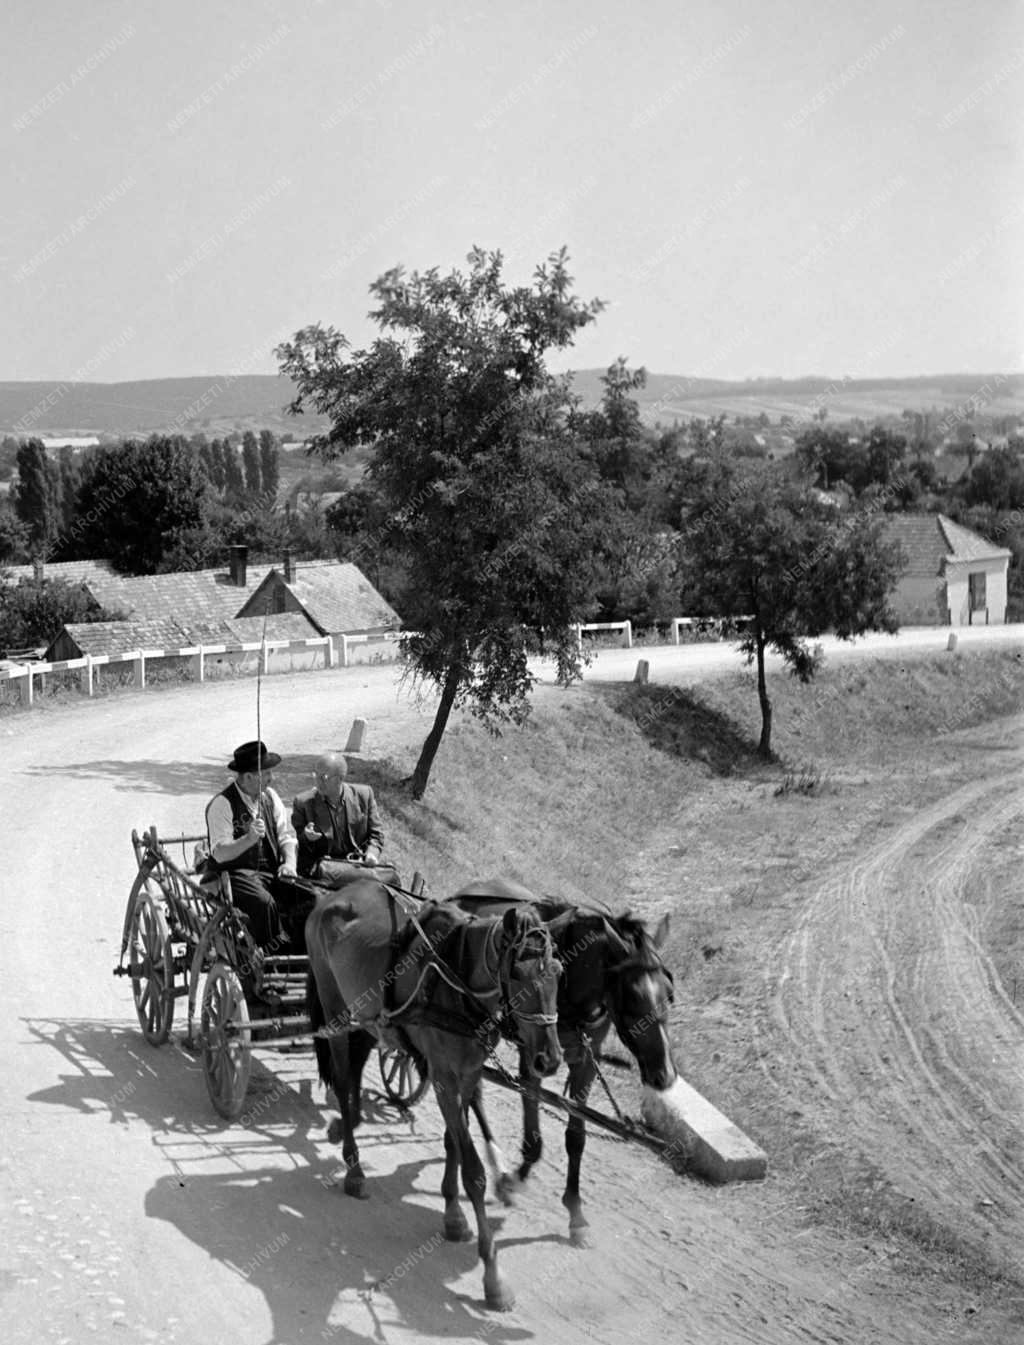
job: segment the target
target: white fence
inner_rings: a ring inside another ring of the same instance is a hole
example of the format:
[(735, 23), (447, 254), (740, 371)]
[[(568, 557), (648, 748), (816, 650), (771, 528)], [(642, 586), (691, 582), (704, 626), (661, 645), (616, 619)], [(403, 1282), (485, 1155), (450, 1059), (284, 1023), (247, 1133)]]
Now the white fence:
[(735, 624), (753, 621), (753, 615), (743, 615), (734, 617), (677, 617), (671, 621), (671, 631), (673, 643), (678, 645), (680, 641), (680, 630), (685, 629), (692, 629), (700, 627), (707, 627), (717, 633), (721, 633), (728, 624)]
[(621, 630), (624, 634), (625, 643), (624, 647), (632, 648), (632, 625), (630, 620), (620, 622), (614, 622), (577, 624), (571, 628), (575, 631), (577, 644), (582, 646), (582, 632), (589, 631)]
[(28, 663), (0, 670), (0, 684), (18, 682), (22, 705), (33, 705), (36, 684), (45, 689), (47, 675), (78, 671), (82, 691), (93, 696), (100, 669), (106, 666), (132, 665), (134, 685), (146, 687), (148, 665), (165, 660), (188, 660), (194, 679), (201, 682), (227, 668), (243, 673), (254, 672), (258, 667), (262, 673), (348, 666), (382, 658), (375, 646), (389, 647), (389, 660), (397, 656), (398, 632), (379, 635), (339, 635), (337, 649), (332, 636), (287, 641), (273, 640), (235, 644), (201, 645), (172, 649), (143, 649), (117, 654), (89, 656), (68, 660)]

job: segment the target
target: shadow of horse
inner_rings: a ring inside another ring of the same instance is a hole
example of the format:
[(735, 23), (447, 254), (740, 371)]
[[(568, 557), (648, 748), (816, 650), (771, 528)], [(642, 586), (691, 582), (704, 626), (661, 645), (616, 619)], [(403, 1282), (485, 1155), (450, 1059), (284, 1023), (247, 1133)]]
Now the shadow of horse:
[[(246, 1113), (230, 1127), (210, 1112), (200, 1065), (172, 1044), (154, 1051), (124, 1022), (57, 1019), (22, 1020), (38, 1046), (56, 1051), (68, 1065), (57, 1083), (29, 1095), (29, 1104), (61, 1107), (89, 1115), (106, 1112), (113, 1126), (145, 1123), (166, 1170), (143, 1195), (145, 1217), (165, 1222), (218, 1263), (221, 1271), (194, 1285), (186, 1301), (172, 1304), (187, 1332), (207, 1330), (231, 1309), (231, 1279), (261, 1291), (273, 1324), (267, 1343), (330, 1340), (342, 1345), (380, 1341), (393, 1327), (428, 1340), (486, 1336), (511, 1343), (533, 1335), (508, 1319), (494, 1319), (475, 1296), (445, 1287), (474, 1270), (478, 1258), (473, 1245), (445, 1243), (436, 1194), (440, 1121), (437, 1116), (400, 1115), (383, 1103), (366, 1111), (362, 1143), (380, 1161), (372, 1200), (354, 1208), (342, 1195), (341, 1181), (324, 1176), (321, 1109), (313, 1100), (310, 1060), (303, 1056), (300, 1078), (286, 1081), (255, 1058)], [(131, 1219), (132, 1187), (118, 1194)], [(409, 1145), (430, 1155), (404, 1158), (402, 1148)], [(144, 1234), (136, 1254), (149, 1261)], [(285, 1071), (300, 1057), (281, 1057)]]

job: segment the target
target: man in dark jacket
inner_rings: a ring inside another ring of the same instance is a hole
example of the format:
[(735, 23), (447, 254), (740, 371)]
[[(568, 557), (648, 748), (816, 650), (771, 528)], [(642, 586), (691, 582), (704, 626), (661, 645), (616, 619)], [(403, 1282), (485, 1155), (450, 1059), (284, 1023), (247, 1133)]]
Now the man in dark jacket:
[(350, 860), (376, 866), (383, 847), (383, 832), (374, 795), (371, 786), (346, 783), (347, 764), (343, 756), (331, 753), (320, 757), (315, 769), (316, 787), (300, 794), (293, 800), (292, 823), (299, 843), (298, 862), (300, 873), (326, 885), (352, 874)]

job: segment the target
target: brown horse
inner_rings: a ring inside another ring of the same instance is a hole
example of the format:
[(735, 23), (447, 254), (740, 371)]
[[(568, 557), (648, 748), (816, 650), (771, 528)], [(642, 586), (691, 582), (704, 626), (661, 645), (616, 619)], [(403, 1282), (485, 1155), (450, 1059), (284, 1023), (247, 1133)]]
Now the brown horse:
[[(569, 1072), (569, 1103), (585, 1104), (597, 1074), (597, 1057), (611, 1026), (638, 1063), (643, 1083), (659, 1091), (671, 1086), (677, 1075), (667, 1034), (667, 1014), (673, 995), (672, 976), (658, 953), (668, 934), (668, 916), (663, 917), (652, 935), (643, 922), (627, 914), (616, 916), (550, 898), (536, 899), (524, 888), (501, 879), (485, 879), (469, 884), (450, 899), (464, 911), (497, 916), (529, 900), (546, 922), (564, 973), (558, 989), (558, 1034)], [(569, 1167), (562, 1202), (570, 1214), (570, 1241), (577, 1246), (587, 1246), (587, 1226), (579, 1190), (580, 1167), (586, 1140), (585, 1121), (580, 1112), (571, 1112), (564, 1137)], [(524, 1131), (517, 1180), (524, 1181), (542, 1153), (538, 1082), (519, 1062), (523, 1093)], [(501, 1163), (478, 1092), (471, 1105), (485, 1139), (499, 1195), (508, 1201), (514, 1183)]]
[(458, 1199), (458, 1172), (475, 1211), (487, 1306), (507, 1310), (515, 1300), (499, 1275), (494, 1241), (485, 1213), (486, 1176), (468, 1129), (467, 1109), (478, 1088), (485, 1059), (497, 1039), (500, 1020), (514, 1021), (523, 1044), (525, 1070), (546, 1076), (557, 1070), (561, 1057), (556, 1027), (556, 996), (560, 967), (553, 954), (552, 940), (535, 909), (526, 904), (492, 916), (474, 918), (448, 903), (416, 903), (368, 878), (331, 894), (313, 909), (305, 927), (310, 964), (308, 1007), (314, 1029), (326, 1028), (326, 1034), (315, 1038), (320, 1078), (335, 1089), (342, 1118), (328, 1129), (334, 1143), (341, 1134), (346, 1172), (344, 1190), (362, 1197), (365, 1179), (353, 1133), (359, 1117), (359, 1077), (372, 1037), (384, 1036), (414, 1054), (429, 1074), (445, 1123), (444, 1232), (449, 1241), (472, 1236)]

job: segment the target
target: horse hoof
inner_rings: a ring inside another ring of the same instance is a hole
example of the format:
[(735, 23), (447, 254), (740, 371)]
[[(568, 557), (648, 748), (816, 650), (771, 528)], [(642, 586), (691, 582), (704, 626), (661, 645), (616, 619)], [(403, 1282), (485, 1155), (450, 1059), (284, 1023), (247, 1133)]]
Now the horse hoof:
[(345, 1178), (343, 1184), (343, 1188), (346, 1195), (359, 1199), (368, 1199), (365, 1189), (365, 1178), (361, 1177), (354, 1177), (349, 1173)]
[(503, 1312), (511, 1311), (515, 1305), (515, 1294), (500, 1281), (496, 1287), (485, 1287), (485, 1302), (488, 1309)]
[(327, 1138), (330, 1143), (334, 1144), (338, 1144), (341, 1140), (343, 1136), (343, 1125), (340, 1118), (335, 1118), (329, 1124), (327, 1130)]
[(447, 1242), (463, 1242), (470, 1241), (473, 1235), (466, 1220), (459, 1222), (446, 1222), (444, 1226), (444, 1237)]
[(569, 1235), (570, 1244), (574, 1247), (580, 1249), (586, 1249), (592, 1246), (588, 1227), (582, 1226), (578, 1227), (570, 1228)]
[(507, 1207), (515, 1206), (515, 1199), (520, 1183), (508, 1173), (501, 1176), (495, 1183), (495, 1193), (502, 1204)]

